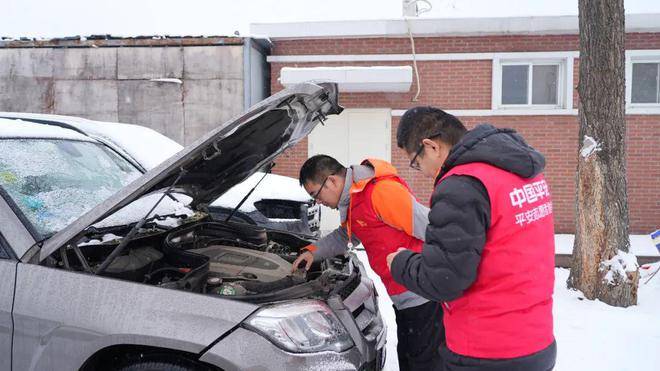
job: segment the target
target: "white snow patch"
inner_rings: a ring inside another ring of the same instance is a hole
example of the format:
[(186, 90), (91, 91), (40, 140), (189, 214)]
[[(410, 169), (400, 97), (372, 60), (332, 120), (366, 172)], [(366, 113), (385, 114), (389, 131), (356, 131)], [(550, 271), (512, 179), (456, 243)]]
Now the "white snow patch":
[(637, 270), (639, 266), (635, 255), (631, 253), (618, 250), (617, 254), (610, 259), (607, 260), (600, 263), (599, 269), (602, 271), (607, 270), (604, 280), (610, 285), (614, 285), (618, 281), (617, 277), (620, 277), (620, 281), (626, 282), (628, 278), (627, 276), (627, 272), (633, 272)]
[[(183, 219), (178, 217), (166, 217), (165, 219), (161, 220), (154, 220), (154, 223), (161, 227), (172, 228), (177, 227), (182, 224), (181, 223)], [(182, 213), (178, 213), (175, 215), (182, 215)], [(187, 216), (193, 215), (191, 214), (184, 214)]]
[(399, 370), (397, 354), (397, 330), (396, 321), (393, 304), (380, 278), (370, 267), (366, 253), (362, 245), (358, 245), (355, 252), (359, 259), (363, 263), (368, 277), (373, 280), (378, 296), (378, 304), (381, 315), (387, 327), (386, 346), (386, 358), (384, 370)]
[(593, 138), (589, 136), (585, 135), (584, 137), (583, 144), (582, 149), (581, 147), (580, 153), (583, 158), (587, 158), (589, 157), (596, 152), (601, 151), (602, 149), (601, 144), (599, 143)]
[(183, 83), (182, 80), (181, 80), (177, 78), (156, 78), (148, 80), (152, 82), (157, 82), (172, 83), (181, 84)]
[[(553, 310), (554, 318), (555, 336), (557, 340), (558, 354), (555, 370), (560, 371), (601, 370), (632, 371), (646, 371), (657, 370), (660, 363), (660, 324), (657, 313), (660, 306), (660, 280), (656, 278), (645, 285), (641, 283), (638, 290), (638, 305), (625, 308), (612, 307), (598, 300), (592, 301), (586, 300), (581, 292), (567, 289), (565, 284), (569, 274), (569, 269), (556, 269)], [(646, 270), (640, 270), (640, 282), (649, 276)]]
[(57, 139), (77, 140), (79, 141), (94, 142), (91, 139), (75, 131), (52, 125), (42, 124), (35, 123), (18, 119), (8, 119), (0, 118), (0, 137), (11, 138), (34, 138)]
[(115, 235), (111, 233), (109, 233), (102, 236), (101, 240), (97, 239), (90, 239), (89, 241), (78, 244), (78, 246), (96, 245), (111, 241), (122, 239), (122, 237)]
[[(660, 255), (658, 251), (655, 247), (652, 238), (648, 235), (629, 235), (630, 247), (630, 252), (638, 256), (656, 256)], [(559, 254), (572, 254), (574, 243), (574, 234), (555, 234), (555, 252)]]
[[(93, 226), (99, 228), (129, 224), (138, 221), (144, 217), (147, 211), (151, 209), (162, 195), (162, 193), (155, 193), (145, 196), (135, 201), (99, 222)], [(189, 217), (195, 213), (187, 206), (192, 200), (189, 196), (178, 194), (172, 194), (179, 201), (175, 201), (168, 197), (163, 198), (159, 205), (148, 217), (158, 215), (162, 216), (167, 215), (177, 215)], [(156, 221), (158, 225), (174, 226), (178, 225), (181, 219), (172, 217)]]
[(121, 148), (144, 167), (145, 169), (149, 170), (155, 167), (170, 157), (182, 150), (183, 146), (171, 139), (149, 128), (138, 125), (106, 122), (98, 122), (85, 120), (84, 122), (76, 122), (75, 125), (85, 132), (98, 136), (111, 141)]
[[(260, 184), (241, 207), (240, 210), (244, 212), (251, 212), (256, 210), (254, 203), (264, 199), (277, 199), (290, 200), (304, 202), (311, 201), (311, 197), (307, 193), (299, 184), (297, 179), (273, 174), (267, 174), (265, 179)], [(264, 172), (257, 172), (241, 183), (235, 186), (228, 191), (211, 204), (211, 206), (230, 208), (234, 208), (260, 180), (264, 176)]]

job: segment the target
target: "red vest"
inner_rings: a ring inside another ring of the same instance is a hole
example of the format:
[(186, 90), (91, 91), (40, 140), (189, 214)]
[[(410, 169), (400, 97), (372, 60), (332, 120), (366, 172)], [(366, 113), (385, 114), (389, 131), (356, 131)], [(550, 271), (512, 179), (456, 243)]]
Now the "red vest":
[(361, 242), (366, 251), (370, 266), (380, 277), (389, 295), (393, 296), (408, 291), (405, 287), (395, 282), (386, 263), (386, 258), (389, 253), (396, 252), (401, 246), (416, 252), (422, 251), (423, 241), (411, 236), (384, 223), (375, 212), (372, 203), (372, 194), (375, 184), (386, 179), (397, 181), (409, 189), (406, 183), (396, 175), (387, 175), (376, 177), (369, 180), (361, 191), (351, 188), (350, 203), (347, 219), (347, 230), (349, 234), (354, 234)]
[(552, 298), (554, 282), (554, 230), (551, 198), (543, 174), (531, 179), (525, 179), (506, 171), (484, 163), (471, 163), (453, 168), (438, 182), (437, 187), (442, 187), (442, 179), (452, 175), (469, 175), (481, 181), (487, 190), (491, 205), (491, 219), (476, 280), (461, 297), (445, 304), (444, 318), (448, 348), (456, 353), (470, 357), (496, 359), (526, 356), (544, 349), (553, 342)]

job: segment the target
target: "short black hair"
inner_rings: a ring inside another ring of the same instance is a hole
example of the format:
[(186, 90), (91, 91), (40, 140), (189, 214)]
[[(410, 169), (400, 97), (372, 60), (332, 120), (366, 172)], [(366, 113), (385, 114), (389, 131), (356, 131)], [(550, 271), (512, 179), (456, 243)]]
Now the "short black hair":
[(320, 184), (327, 176), (335, 174), (343, 176), (345, 173), (345, 167), (335, 159), (333, 157), (326, 155), (316, 155), (305, 161), (300, 170), (299, 181), (301, 186), (310, 181)]
[(397, 131), (397, 146), (405, 150), (409, 153), (413, 153), (417, 151), (423, 139), (437, 136), (439, 140), (452, 146), (459, 142), (467, 130), (461, 121), (454, 116), (438, 108), (427, 106), (419, 106), (407, 110), (401, 117)]

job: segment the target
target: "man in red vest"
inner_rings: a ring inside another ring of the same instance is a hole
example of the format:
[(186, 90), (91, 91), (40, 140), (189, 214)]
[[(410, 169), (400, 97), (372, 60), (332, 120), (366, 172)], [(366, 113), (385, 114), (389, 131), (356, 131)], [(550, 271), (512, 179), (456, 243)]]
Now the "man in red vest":
[(396, 142), (409, 156), (410, 166), (435, 179), (425, 243), (421, 252), (402, 250), (386, 257), (394, 280), (419, 295), (443, 303), (446, 343), (441, 350), (446, 370), (471, 371), (475, 370), (546, 371), (555, 367), (556, 345), (553, 333), (552, 300), (554, 277), (554, 234), (552, 204), (547, 184), (542, 173), (545, 163), (544, 157), (528, 145), (515, 131), (482, 124), (468, 131), (457, 118), (439, 109), (431, 107), (417, 107), (407, 111), (400, 120)]
[(313, 198), (326, 206), (340, 210), (341, 226), (312, 245), (306, 247), (306, 251), (293, 264), (295, 270), (302, 263), (308, 270), (314, 260), (320, 260), (345, 253), (350, 246), (362, 243), (372, 269), (379, 275), (393, 302), (396, 316), (398, 340), (397, 352), (401, 370), (442, 370), (439, 348), (444, 339), (444, 331), (442, 325), (442, 310), (440, 305), (411, 292), (393, 280), (386, 264), (386, 256), (401, 247), (417, 252), (421, 251), (428, 218), (429, 209), (417, 202), (407, 185), (397, 174), (396, 169), (389, 163), (381, 160), (371, 159), (346, 168), (333, 158), (325, 155), (318, 155), (306, 160), (300, 171), (300, 183)]

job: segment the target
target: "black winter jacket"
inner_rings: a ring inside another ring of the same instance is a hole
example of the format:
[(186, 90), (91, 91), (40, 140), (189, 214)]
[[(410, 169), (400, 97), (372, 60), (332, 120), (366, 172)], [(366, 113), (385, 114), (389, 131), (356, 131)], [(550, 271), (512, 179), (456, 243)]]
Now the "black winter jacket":
[(420, 254), (407, 250), (401, 251), (392, 262), (391, 269), (393, 279), (411, 291), (433, 301), (451, 301), (461, 296), (463, 292), (469, 288), (475, 280), (490, 223), (490, 201), (484, 185), (477, 179), (469, 176), (457, 175), (450, 176), (440, 182), (441, 178), (455, 166), (475, 162), (486, 163), (508, 171), (524, 178), (533, 178), (544, 169), (545, 159), (541, 154), (528, 145), (521, 136), (511, 129), (500, 129), (488, 124), (482, 124), (467, 133), (451, 150), (436, 180), (436, 184), (431, 200), (431, 210), (429, 214), (429, 223), (425, 235), (426, 241)]

